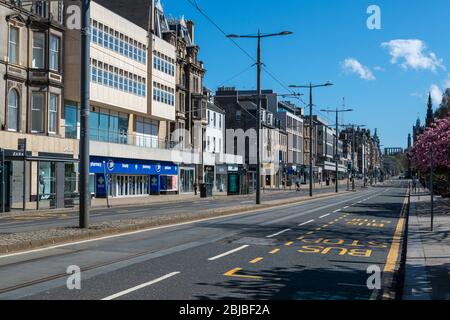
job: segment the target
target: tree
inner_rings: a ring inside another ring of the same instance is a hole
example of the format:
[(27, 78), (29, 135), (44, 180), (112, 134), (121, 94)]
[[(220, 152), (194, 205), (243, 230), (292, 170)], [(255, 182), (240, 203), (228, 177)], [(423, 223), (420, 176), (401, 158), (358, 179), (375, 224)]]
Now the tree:
[[(435, 179), (440, 189), (444, 189), (443, 193), (448, 193), (450, 177), (450, 117), (446, 117), (446, 118), (438, 120), (428, 128), (427, 128), (423, 134), (419, 136), (418, 140), (409, 153), (410, 160), (415, 169), (424, 177), (430, 174), (431, 162), (433, 163), (433, 170), (435, 174)], [(431, 161), (431, 148), (433, 152), (433, 157)]]
[(433, 106), (432, 102), (431, 93), (429, 93), (427, 108), (426, 121), (426, 127), (430, 127), (434, 121)]
[(434, 116), (435, 116), (436, 119), (443, 119), (450, 116), (450, 88), (447, 88), (443, 96), (442, 101), (439, 107), (436, 111)]

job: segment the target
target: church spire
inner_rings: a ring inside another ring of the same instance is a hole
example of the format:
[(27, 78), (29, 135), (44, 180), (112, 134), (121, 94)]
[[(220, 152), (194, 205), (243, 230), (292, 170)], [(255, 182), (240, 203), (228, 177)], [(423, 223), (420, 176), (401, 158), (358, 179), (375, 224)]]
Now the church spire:
[(429, 127), (434, 122), (433, 107), (431, 95), (431, 93), (429, 93), (427, 109), (426, 120), (426, 126)]

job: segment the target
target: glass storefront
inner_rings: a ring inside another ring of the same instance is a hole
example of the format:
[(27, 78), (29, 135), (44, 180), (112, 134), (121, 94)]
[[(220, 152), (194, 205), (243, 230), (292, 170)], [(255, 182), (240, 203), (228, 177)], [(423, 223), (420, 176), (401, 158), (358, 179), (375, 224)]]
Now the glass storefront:
[(55, 167), (55, 163), (51, 162), (39, 162), (38, 174), (39, 188), (39, 202), (40, 208), (54, 208), (56, 204), (56, 194), (55, 190), (56, 182)]
[(108, 191), (110, 197), (116, 197), (139, 196), (144, 196), (150, 194), (150, 176), (134, 175), (109, 175), (109, 184)]
[(215, 186), (215, 190), (218, 192), (226, 192), (227, 190), (227, 166), (225, 165), (216, 165), (216, 173)]
[(90, 160), (90, 173), (93, 174), (95, 185), (95, 196), (100, 198), (105, 197), (107, 194), (112, 197), (118, 197), (141, 196), (153, 194), (178, 193), (178, 167), (175, 163), (164, 162), (160, 163), (151, 161), (119, 158), (109, 158), (92, 156)]
[(195, 169), (193, 168), (180, 168), (180, 193), (187, 193), (194, 192), (195, 173)]

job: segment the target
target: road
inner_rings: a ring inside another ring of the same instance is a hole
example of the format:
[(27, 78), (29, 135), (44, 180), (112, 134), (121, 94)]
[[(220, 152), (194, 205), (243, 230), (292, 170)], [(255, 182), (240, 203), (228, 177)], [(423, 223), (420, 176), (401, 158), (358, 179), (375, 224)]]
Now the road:
[[(249, 195), (247, 196), (241, 196), (219, 197), (216, 199), (208, 199), (182, 200), (175, 203), (157, 203), (128, 207), (113, 207), (109, 209), (98, 209), (92, 210), (90, 217), (91, 223), (95, 223), (125, 219), (132, 219), (144, 217), (175, 214), (182, 213), (187, 211), (192, 212), (203, 210), (209, 210), (217, 208), (224, 208), (254, 203), (255, 195)], [(24, 232), (61, 227), (69, 227), (78, 225), (78, 213), (45, 213), (43, 214), (31, 213), (26, 215), (4, 217), (0, 217), (0, 234), (6, 234)], [(294, 197), (306, 196), (309, 192), (305, 186), (299, 192), (288, 190), (281, 192), (277, 192), (267, 191), (262, 194), (262, 200), (267, 201), (296, 198)], [(314, 190), (314, 194), (333, 192), (334, 187), (326, 187)], [(345, 190), (345, 187), (341, 186), (341, 190)]]
[[(330, 198), (272, 209), (131, 233), (98, 240), (83, 242), (0, 257), (0, 299), (159, 299), (163, 300), (198, 299), (374, 299), (374, 291), (366, 287), (367, 268), (373, 264), (384, 270), (391, 268), (398, 253), (393, 237), (397, 233), (406, 190), (398, 181), (388, 185)], [(70, 290), (66, 287), (67, 267), (73, 265), (81, 267), (81, 290)]]

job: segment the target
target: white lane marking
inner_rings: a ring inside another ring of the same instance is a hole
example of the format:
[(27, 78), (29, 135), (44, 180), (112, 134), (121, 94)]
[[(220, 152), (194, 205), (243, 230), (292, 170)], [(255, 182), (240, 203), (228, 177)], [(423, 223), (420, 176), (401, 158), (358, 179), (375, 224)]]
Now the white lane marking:
[(254, 203), (254, 201), (252, 200), (248, 201), (243, 201), (239, 203), (244, 204)]
[(272, 238), (276, 236), (280, 235), (286, 232), (291, 231), (291, 229), (286, 229), (284, 230), (271, 235), (267, 236), (267, 238)]
[(346, 209), (350, 207), (351, 206), (347, 206), (343, 207), (343, 209)]
[(338, 210), (334, 210), (333, 213), (336, 213), (341, 211), (341, 209), (336, 209)]
[[(140, 230), (112, 235), (91, 239), (76, 241), (37, 249), (33, 249), (4, 255), (0, 255), (0, 259), (45, 251), (60, 248), (81, 244), (111, 239), (124, 237), (137, 234), (176, 227), (195, 224), (195, 223), (218, 220), (226, 218), (226, 219), (241, 216), (247, 215), (250, 213), (255, 213), (263, 211), (267, 211), (267, 208), (260, 208), (262, 209), (257, 209), (241, 212), (234, 214), (223, 216), (200, 219), (197, 220), (163, 226), (147, 228)], [(339, 204), (355, 199), (359, 198), (363, 195), (359, 195), (359, 196), (330, 205), (324, 206), (302, 213), (301, 215), (310, 213)], [(271, 221), (270, 224), (294, 218), (291, 216)], [(287, 208), (296, 205), (296, 203), (280, 205), (278, 208)], [(309, 201), (301, 201), (301, 204), (315, 202), (321, 199), (312, 199)], [(261, 225), (268, 225), (265, 223)]]
[(321, 219), (326, 217), (330, 215), (330, 213), (323, 215), (319, 217)]
[(180, 273), (181, 272), (173, 272), (166, 275), (151, 281), (142, 284), (131, 288), (120, 292), (109, 296), (102, 299), (100, 300), (112, 300), (125, 295), (132, 292), (139, 290), (143, 288), (157, 283), (172, 277)]
[(313, 219), (311, 220), (310, 220), (306, 222), (300, 224), (297, 226), (303, 226), (312, 222), (314, 222), (314, 219)]
[(214, 257), (208, 259), (209, 261), (213, 261), (229, 255), (233, 253), (237, 252), (246, 248), (250, 246), (248, 245), (244, 245), (242, 246), (237, 248), (221, 254)]

